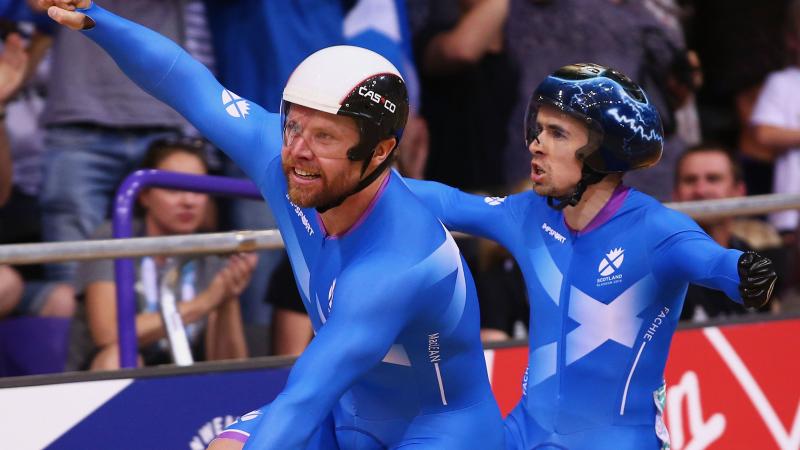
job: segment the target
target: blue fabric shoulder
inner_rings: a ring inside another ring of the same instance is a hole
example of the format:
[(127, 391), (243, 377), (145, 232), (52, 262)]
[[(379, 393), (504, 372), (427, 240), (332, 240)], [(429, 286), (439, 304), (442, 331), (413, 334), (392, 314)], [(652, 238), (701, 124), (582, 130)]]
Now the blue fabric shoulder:
[(728, 249), (721, 246), (706, 233), (687, 215), (664, 206), (655, 200), (636, 191), (637, 201), (643, 201), (642, 209), (648, 244), (654, 275), (663, 283), (671, 284), (676, 283), (680, 284), (691, 283), (722, 291), (735, 301), (741, 303), (741, 298), (738, 292), (739, 278), (737, 268), (738, 259), (742, 252), (738, 250)]
[(667, 207), (656, 200), (637, 191), (631, 190), (631, 199), (640, 203), (644, 213), (644, 217), (648, 232), (648, 237), (652, 248), (675, 234), (683, 232), (696, 232), (708, 237), (704, 230), (690, 217), (684, 213)]

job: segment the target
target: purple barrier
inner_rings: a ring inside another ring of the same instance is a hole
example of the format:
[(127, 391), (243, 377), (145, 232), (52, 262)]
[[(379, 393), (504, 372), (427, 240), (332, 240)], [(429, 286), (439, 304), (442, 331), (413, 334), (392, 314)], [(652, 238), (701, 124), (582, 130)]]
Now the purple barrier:
[(16, 317), (0, 320), (0, 377), (54, 373), (63, 372), (66, 361), (68, 346), (68, 335), (71, 319), (42, 317)]
[[(113, 238), (132, 238), (132, 221), (135, 202), (141, 190), (148, 187), (159, 187), (221, 195), (226, 195), (257, 199), (263, 199), (256, 186), (250, 181), (224, 177), (194, 175), (149, 169), (137, 171), (128, 176), (119, 188), (116, 195), (113, 220)], [(115, 260), (115, 272), (117, 303), (118, 339), (120, 350), (120, 367), (125, 368), (133, 368), (137, 366), (137, 342), (135, 328), (135, 319), (136, 311), (134, 285), (135, 275), (133, 260), (129, 258), (120, 258)]]

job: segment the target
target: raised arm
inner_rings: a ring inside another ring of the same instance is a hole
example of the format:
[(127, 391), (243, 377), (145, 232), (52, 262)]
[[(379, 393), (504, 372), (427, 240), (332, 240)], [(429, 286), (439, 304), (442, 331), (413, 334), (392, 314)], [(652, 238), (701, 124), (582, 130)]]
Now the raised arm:
[(40, 0), (40, 5), (49, 6), (48, 13), (53, 20), (72, 29), (80, 30), (104, 49), (130, 78), (146, 91), (171, 106), (185, 117), (210, 140), (225, 152), (260, 186), (266, 165), (280, 152), (280, 132), (279, 117), (225, 89), (202, 64), (192, 58), (177, 44), (155, 32), (109, 12), (88, 0)]
[[(365, 277), (379, 272), (360, 267), (356, 277), (341, 276), (336, 282), (332, 300), (332, 312), (327, 321), (294, 365), (284, 390), (271, 404), (257, 431), (250, 437), (244, 449), (277, 449), (284, 450), (305, 449), (309, 438), (330, 412), (341, 396), (360, 378), (379, 363), (387, 353), (411, 315), (410, 301), (413, 291), (402, 277), (393, 277), (380, 276)], [(329, 299), (318, 299), (322, 308), (328, 308)], [(371, 289), (364, 289), (365, 280), (370, 280)], [(390, 299), (386, 294), (376, 295), (376, 293), (393, 293)]]
[(428, 42), (423, 51), (422, 58), (422, 71), (429, 75), (449, 75), (465, 68), (478, 64), (487, 53), (499, 53), (503, 46), (503, 30), (509, 11), (509, 0), (480, 0), (462, 3), (468, 4), (456, 23), (452, 28), (437, 34)]

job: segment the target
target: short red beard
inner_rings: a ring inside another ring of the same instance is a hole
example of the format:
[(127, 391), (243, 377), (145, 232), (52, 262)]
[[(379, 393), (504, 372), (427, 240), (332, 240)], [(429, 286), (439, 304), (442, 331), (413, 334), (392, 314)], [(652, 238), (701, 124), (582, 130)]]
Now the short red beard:
[(294, 167), (291, 161), (284, 161), (282, 164), (284, 174), (287, 180), (287, 188), (290, 201), (296, 205), (305, 208), (314, 208), (332, 204), (341, 197), (348, 194), (354, 189), (359, 180), (350, 181), (344, 173), (330, 181), (321, 170), (318, 187), (312, 189), (306, 188), (302, 188), (292, 183), (291, 179), (294, 169)]

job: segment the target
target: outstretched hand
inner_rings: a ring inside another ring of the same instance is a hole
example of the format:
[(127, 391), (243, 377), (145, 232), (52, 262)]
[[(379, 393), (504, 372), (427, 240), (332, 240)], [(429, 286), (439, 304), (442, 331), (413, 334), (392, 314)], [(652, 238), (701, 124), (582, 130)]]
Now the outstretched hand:
[(82, 13), (75, 10), (79, 8), (83, 9), (91, 6), (91, 0), (38, 0), (38, 5), (41, 10), (47, 10), (48, 16), (56, 22), (73, 30), (79, 30), (91, 28), (95, 22)]

